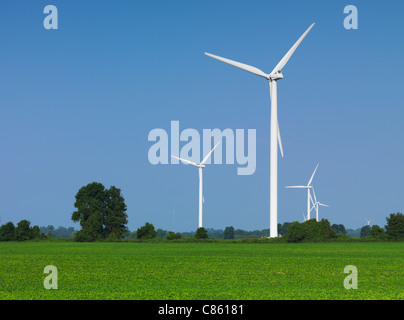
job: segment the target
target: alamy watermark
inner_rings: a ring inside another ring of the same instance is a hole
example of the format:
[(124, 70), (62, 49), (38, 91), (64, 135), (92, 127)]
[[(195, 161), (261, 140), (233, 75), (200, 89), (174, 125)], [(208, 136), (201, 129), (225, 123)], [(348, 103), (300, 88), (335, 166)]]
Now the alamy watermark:
[(344, 268), (344, 273), (349, 273), (349, 274), (344, 280), (344, 285), (345, 289), (358, 289), (358, 272), (356, 267), (352, 265), (349, 265)]
[(44, 28), (48, 30), (53, 29), (58, 29), (58, 11), (56, 6), (52, 5), (46, 5), (43, 12), (44, 14), (48, 14), (45, 18), (43, 22)]
[(56, 267), (52, 265), (49, 265), (44, 268), (44, 273), (49, 274), (44, 280), (43, 284), (45, 289), (49, 290), (52, 289), (58, 289), (58, 272)]
[[(179, 160), (171, 157), (171, 155), (199, 163), (204, 157), (218, 142), (222, 142), (215, 150), (212, 156), (214, 164), (223, 164), (223, 147), (225, 147), (225, 164), (232, 164), (236, 163), (242, 166), (237, 168), (237, 175), (253, 175), (256, 169), (256, 129), (248, 129), (246, 135), (244, 129), (237, 129), (234, 131), (228, 128), (223, 130), (217, 129), (203, 129), (202, 136), (202, 140), (200, 133), (195, 129), (189, 128), (185, 129), (180, 132), (179, 121), (171, 121), (170, 136), (165, 129), (158, 128), (151, 130), (148, 135), (148, 141), (156, 142), (149, 148), (148, 155), (148, 159), (150, 163), (154, 165), (161, 164), (179, 164)], [(186, 142), (186, 144), (180, 148), (180, 142)], [(211, 159), (206, 160), (206, 164), (211, 164)], [(203, 152), (201, 155), (201, 143), (203, 147)]]
[(343, 22), (344, 28), (348, 30), (353, 29), (358, 29), (358, 10), (356, 6), (352, 5), (346, 5), (344, 9), (344, 14), (348, 14), (345, 18)]

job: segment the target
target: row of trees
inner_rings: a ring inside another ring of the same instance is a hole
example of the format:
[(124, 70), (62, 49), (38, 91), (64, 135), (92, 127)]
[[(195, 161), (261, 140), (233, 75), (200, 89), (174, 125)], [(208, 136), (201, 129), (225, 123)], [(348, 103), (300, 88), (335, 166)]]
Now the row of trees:
[[(201, 228), (197, 229), (195, 233), (177, 233), (160, 229), (155, 230), (153, 224), (147, 223), (132, 234), (127, 228), (128, 218), (126, 212), (127, 208), (120, 189), (112, 185), (108, 190), (101, 183), (93, 182), (79, 189), (75, 197), (74, 207), (76, 208), (71, 217), (74, 222), (79, 222), (82, 229), (74, 233), (74, 228), (67, 229), (62, 227), (61, 233), (71, 235), (77, 241), (119, 240), (125, 238), (149, 239), (157, 237), (167, 238), (169, 240), (179, 239), (183, 237), (193, 237), (199, 239), (207, 239), (210, 233), (212, 238), (235, 239), (268, 237), (269, 229), (249, 231), (234, 229), (231, 225), (224, 230), (217, 230)], [(318, 240), (335, 238), (339, 235), (347, 235), (347, 231), (342, 224), (330, 224), (327, 219), (317, 222), (313, 219), (303, 223), (295, 222), (286, 222), (278, 225), (279, 232), (288, 242), (296, 242), (306, 240)], [(0, 241), (42, 239), (54, 236), (55, 229), (51, 226), (43, 227), (46, 234), (37, 226), (31, 227), (29, 220), (21, 220), (16, 227), (10, 222), (0, 227)], [(370, 236), (378, 239), (404, 239), (404, 216), (400, 213), (391, 213), (384, 229), (376, 225), (372, 226), (364, 226), (360, 231), (360, 237)]]
[(0, 241), (15, 241), (13, 240), (19, 241), (32, 240), (34, 239), (41, 240), (46, 238), (46, 235), (42, 232), (41, 232), (39, 227), (35, 226), (31, 227), (31, 222), (27, 220), (22, 220), (15, 226), (11, 221), (5, 224), (0, 227)]
[[(140, 240), (145, 240), (152, 239), (157, 237), (158, 233), (155, 229), (154, 225), (150, 223), (146, 222), (145, 225), (137, 229), (135, 233), (135, 237)], [(199, 239), (206, 239), (208, 238), (208, 234), (206, 229), (204, 228), (198, 228), (194, 236), (194, 238)], [(174, 240), (183, 238), (181, 234), (177, 232), (177, 233), (171, 231), (167, 231), (165, 236), (166, 240)], [(163, 238), (161, 232), (159, 237)]]
[[(338, 234), (345, 235), (345, 228), (341, 225), (335, 225), (331, 226), (328, 220), (324, 219), (317, 223), (314, 218), (303, 223), (295, 222), (290, 225), (285, 236), (286, 241), (291, 242), (299, 242), (304, 240), (315, 241), (327, 240), (337, 238)], [(379, 240), (400, 240), (404, 239), (404, 215), (401, 213), (393, 213), (388, 217), (386, 218), (387, 222), (384, 229), (376, 225), (370, 226), (368, 225), (361, 228), (361, 237), (370, 237)]]

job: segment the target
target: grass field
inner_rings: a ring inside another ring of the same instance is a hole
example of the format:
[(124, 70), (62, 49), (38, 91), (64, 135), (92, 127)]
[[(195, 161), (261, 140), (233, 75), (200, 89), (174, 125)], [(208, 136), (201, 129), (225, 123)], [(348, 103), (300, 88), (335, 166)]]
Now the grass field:
[[(0, 242), (0, 299), (134, 299), (138, 300), (151, 299), (324, 299), (404, 299), (404, 243), (321, 243), (281, 244), (202, 243), (85, 243), (44, 241), (40, 242)], [(46, 276), (42, 271), (46, 265), (55, 265), (58, 270), (58, 290), (44, 290), (43, 282)], [(355, 265), (358, 270), (358, 289), (345, 290), (343, 283), (346, 276), (343, 271), (346, 265)]]

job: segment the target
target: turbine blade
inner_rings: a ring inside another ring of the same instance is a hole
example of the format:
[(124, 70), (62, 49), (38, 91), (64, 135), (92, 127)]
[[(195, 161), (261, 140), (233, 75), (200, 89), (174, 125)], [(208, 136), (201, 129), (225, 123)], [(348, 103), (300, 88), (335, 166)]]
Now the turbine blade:
[(315, 202), (317, 203), (317, 201), (315, 193), (314, 188), (312, 188), (313, 193)]
[(189, 160), (180, 158), (172, 155), (170, 156), (176, 159), (180, 160), (185, 163), (193, 165), (197, 167), (199, 167), (197, 164)]
[(283, 148), (281, 139), (279, 125), (279, 121), (278, 124), (278, 141), (281, 154), (282, 158), (284, 157)]
[(309, 186), (310, 186), (315, 174), (317, 169), (319, 165), (318, 163), (310, 179), (308, 184), (306, 185)]
[(318, 204), (322, 206), (329, 207), (329, 205), (323, 204), (319, 202)]
[(301, 188), (306, 189), (309, 187), (305, 186), (287, 186), (284, 188)]
[(316, 23), (313, 23), (303, 34), (291, 48), (283, 58), (279, 62), (271, 73), (272, 74), (279, 72), (281, 72), (282, 69), (286, 64), (297, 48), (308, 33), (314, 25)]
[(234, 66), (254, 74), (265, 78), (268, 79), (268, 75), (259, 69), (251, 66), (228, 59), (215, 55), (208, 53), (205, 52), (205, 55)]
[[(278, 122), (278, 142), (282, 158), (284, 157), (283, 148), (281, 138), (279, 126), (279, 120)], [(271, 80), (269, 84), (270, 90), (270, 97), (272, 103), (272, 82)]]
[(205, 164), (205, 163), (208, 159), (217, 146), (220, 144), (220, 140), (214, 147), (205, 157), (200, 164), (202, 165)]

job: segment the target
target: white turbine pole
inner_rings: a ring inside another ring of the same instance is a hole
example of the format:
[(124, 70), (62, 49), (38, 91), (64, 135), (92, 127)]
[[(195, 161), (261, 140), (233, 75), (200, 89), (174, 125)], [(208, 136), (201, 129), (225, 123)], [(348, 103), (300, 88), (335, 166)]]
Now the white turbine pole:
[(202, 226), (202, 200), (203, 188), (202, 175), (202, 171), (203, 167), (198, 167), (199, 179), (199, 228), (203, 227)]
[(309, 220), (311, 219), (310, 215), (311, 207), (310, 209), (311, 205), (310, 189), (311, 188), (307, 188), (307, 219)]
[(277, 103), (277, 82), (273, 80), (269, 80), (270, 89), (271, 95), (271, 108), (270, 131), (270, 237), (273, 238), (278, 236), (278, 224), (277, 220), (278, 212), (278, 148), (278, 126)]

